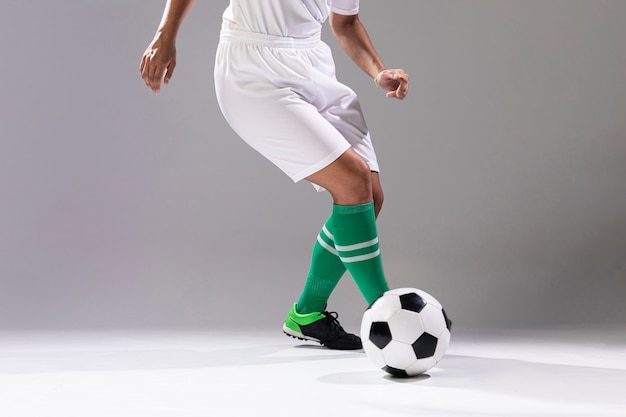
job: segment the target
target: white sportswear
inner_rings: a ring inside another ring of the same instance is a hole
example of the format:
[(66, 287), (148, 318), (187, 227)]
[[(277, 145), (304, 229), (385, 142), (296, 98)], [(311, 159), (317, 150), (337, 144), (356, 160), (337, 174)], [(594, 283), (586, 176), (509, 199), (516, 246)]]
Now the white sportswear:
[(331, 12), (347, 15), (358, 14), (360, 0), (231, 0), (224, 14), (215, 64), (215, 83), (218, 102), (227, 121), (240, 137), (282, 170), (294, 181), (299, 181), (327, 166), (352, 146), (367, 162), (373, 172), (379, 170), (374, 150), (357, 96), (351, 89), (336, 80), (335, 67), (330, 49), (320, 38), (322, 26)]

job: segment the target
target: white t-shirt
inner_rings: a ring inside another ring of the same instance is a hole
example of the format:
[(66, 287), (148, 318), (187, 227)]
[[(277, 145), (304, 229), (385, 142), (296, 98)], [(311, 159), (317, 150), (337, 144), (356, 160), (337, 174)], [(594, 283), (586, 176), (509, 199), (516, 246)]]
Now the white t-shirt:
[(306, 38), (317, 35), (321, 30), (321, 26), (327, 19), (331, 11), (343, 15), (353, 15), (359, 12), (359, 0), (231, 0), (223, 16), (222, 29), (245, 31), (297, 38)]

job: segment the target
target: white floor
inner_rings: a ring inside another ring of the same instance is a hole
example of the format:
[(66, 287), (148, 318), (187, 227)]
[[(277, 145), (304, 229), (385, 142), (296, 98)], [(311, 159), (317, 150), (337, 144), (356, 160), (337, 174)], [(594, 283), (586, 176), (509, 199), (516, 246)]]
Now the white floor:
[(125, 331), (32, 333), (0, 332), (0, 417), (78, 416), (82, 417), (243, 416), (386, 416), (524, 416), (557, 416), (578, 417), (626, 416), (626, 331), (589, 332), (565, 331), (508, 332), (456, 330), (446, 356), (427, 375), (410, 379), (396, 379), (375, 368), (363, 352), (339, 352), (299, 343), (282, 335), (279, 330), (271, 332), (241, 333), (186, 331), (167, 332)]

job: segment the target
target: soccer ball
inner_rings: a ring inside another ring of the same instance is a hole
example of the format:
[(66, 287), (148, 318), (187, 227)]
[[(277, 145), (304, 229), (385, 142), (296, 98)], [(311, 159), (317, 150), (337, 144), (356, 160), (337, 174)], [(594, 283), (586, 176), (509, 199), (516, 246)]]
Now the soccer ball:
[(363, 347), (367, 355), (377, 366), (393, 376), (406, 377), (415, 376), (423, 373), (435, 366), (443, 356), (449, 346), (451, 323), (442, 306), (433, 296), (422, 290), (413, 288), (398, 288), (386, 292), (364, 312), (360, 330)]

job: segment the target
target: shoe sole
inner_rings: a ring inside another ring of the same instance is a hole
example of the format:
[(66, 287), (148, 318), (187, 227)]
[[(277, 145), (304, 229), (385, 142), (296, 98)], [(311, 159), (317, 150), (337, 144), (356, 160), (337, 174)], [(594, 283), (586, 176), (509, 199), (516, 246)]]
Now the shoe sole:
[(319, 340), (318, 339), (306, 336), (299, 332), (297, 332), (291, 329), (285, 325), (283, 325), (283, 330), (284, 334), (288, 336), (299, 340), (316, 342), (323, 346), (325, 345)]

